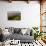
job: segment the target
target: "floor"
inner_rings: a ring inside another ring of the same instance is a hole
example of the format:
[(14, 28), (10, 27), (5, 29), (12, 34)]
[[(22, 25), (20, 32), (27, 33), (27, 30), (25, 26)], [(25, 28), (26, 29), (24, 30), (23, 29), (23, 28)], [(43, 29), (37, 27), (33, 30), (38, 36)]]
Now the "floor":
[(24, 46), (26, 45), (27, 46), (46, 46), (45, 42), (44, 44), (42, 40), (36, 41), (38, 40), (34, 41), (33, 43), (29, 43), (28, 45), (28, 43), (24, 44), (21, 45)]
[(36, 41), (38, 40), (34, 41), (33, 43), (23, 43), (16, 45), (5, 44), (5, 46), (46, 46), (45, 42), (44, 44), (42, 40), (40, 40)]

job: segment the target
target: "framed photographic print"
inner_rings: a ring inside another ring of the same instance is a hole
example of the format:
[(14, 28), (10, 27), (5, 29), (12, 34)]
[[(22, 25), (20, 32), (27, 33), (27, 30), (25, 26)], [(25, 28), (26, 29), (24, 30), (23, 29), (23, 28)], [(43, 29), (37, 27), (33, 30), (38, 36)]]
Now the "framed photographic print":
[(8, 20), (21, 20), (21, 12), (19, 11), (9, 11), (8, 14)]

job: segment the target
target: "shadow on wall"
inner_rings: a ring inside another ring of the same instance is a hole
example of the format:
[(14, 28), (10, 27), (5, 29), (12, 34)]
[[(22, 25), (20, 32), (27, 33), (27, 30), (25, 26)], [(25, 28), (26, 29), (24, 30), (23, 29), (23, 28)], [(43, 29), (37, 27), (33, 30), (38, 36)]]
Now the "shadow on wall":
[(1, 1), (10, 1), (8, 0), (0, 0)]
[[(9, 2), (14, 1), (26, 1), (28, 4), (28, 0), (4, 0), (0, 0), (1, 1), (11, 1)], [(29, 0), (30, 1), (39, 1), (39, 3), (43, 2), (41, 1), (43, 0)]]
[[(27, 0), (10, 0), (13, 1), (29, 1)], [(0, 0), (1, 1), (10, 1), (8, 0)]]
[[(27, 0), (11, 0), (14, 1), (29, 1)], [(39, 0), (28, 0), (31, 1), (41, 1)], [(1, 1), (10, 1), (8, 0), (0, 0)]]

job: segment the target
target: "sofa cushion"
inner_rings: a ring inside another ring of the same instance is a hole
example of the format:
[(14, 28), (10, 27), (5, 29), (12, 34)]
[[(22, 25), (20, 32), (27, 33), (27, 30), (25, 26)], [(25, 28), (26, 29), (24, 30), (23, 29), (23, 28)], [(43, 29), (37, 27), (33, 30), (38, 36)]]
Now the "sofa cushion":
[(21, 32), (23, 35), (27, 32), (27, 28), (23, 28), (22, 27)]
[(14, 33), (20, 33), (21, 29), (22, 28), (14, 28)]
[(14, 33), (14, 27), (9, 27), (8, 32), (13, 33)]

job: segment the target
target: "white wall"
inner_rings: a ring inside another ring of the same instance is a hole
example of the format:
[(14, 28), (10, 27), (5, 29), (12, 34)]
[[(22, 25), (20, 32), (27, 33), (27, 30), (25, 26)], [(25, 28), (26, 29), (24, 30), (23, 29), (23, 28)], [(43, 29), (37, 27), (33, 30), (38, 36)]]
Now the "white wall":
[[(12, 27), (10, 26), (15, 27), (22, 27), (20, 28), (26, 27), (30, 27), (31, 28), (33, 26), (40, 26), (40, 4), (39, 3), (34, 1), (33, 3), (33, 1), (28, 4), (25, 2), (19, 2), (21, 1), (17, 2), (17, 1), (11, 3), (7, 2), (0, 1), (0, 26), (5, 27)], [(8, 21), (7, 16), (7, 12), (9, 11), (20, 11), (21, 13), (21, 20), (19, 21)]]

